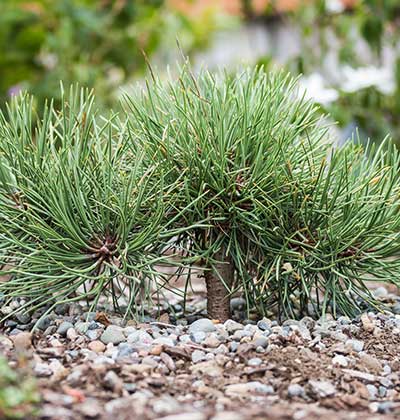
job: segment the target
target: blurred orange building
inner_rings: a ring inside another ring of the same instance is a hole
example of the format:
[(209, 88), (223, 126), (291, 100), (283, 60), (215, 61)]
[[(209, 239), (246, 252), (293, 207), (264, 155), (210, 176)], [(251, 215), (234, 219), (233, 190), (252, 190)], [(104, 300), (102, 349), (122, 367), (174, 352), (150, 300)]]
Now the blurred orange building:
[[(211, 8), (213, 8), (232, 15), (239, 15), (243, 13), (243, 0), (168, 0), (170, 7), (183, 13), (190, 16), (195, 16), (203, 13)], [(250, 0), (249, 2), (250, 10), (255, 14), (261, 14), (268, 10), (268, 8), (278, 13), (282, 13), (295, 10), (303, 4), (310, 3), (315, 0)], [(353, 6), (358, 0), (338, 0), (346, 8)]]

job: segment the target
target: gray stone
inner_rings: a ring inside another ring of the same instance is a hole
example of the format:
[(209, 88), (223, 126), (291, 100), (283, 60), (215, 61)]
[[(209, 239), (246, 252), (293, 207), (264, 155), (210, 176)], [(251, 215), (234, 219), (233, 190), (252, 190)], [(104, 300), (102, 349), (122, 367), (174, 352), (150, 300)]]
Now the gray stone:
[(379, 386), (378, 393), (380, 398), (385, 398), (387, 394), (387, 388), (383, 386)]
[(90, 322), (77, 322), (75, 325), (75, 329), (78, 333), (83, 334), (84, 334), (88, 331), (90, 324)]
[(369, 399), (371, 400), (375, 400), (377, 396), (378, 392), (378, 391), (377, 387), (371, 384), (367, 384), (366, 387), (368, 391), (369, 395)]
[(215, 331), (217, 329), (216, 328), (212, 321), (206, 318), (202, 318), (193, 322), (189, 327), (190, 334), (191, 333), (202, 332), (206, 333)]
[(101, 336), (100, 339), (104, 344), (108, 344), (110, 343), (114, 344), (118, 344), (124, 341), (125, 341), (125, 336), (124, 336), (122, 328), (117, 326), (111, 325), (106, 328), (106, 329)]
[(100, 329), (90, 329), (86, 332), (86, 336), (91, 340), (95, 340), (99, 339), (102, 333), (102, 330)]
[(156, 338), (152, 343), (154, 345), (160, 345), (175, 346), (176, 344), (175, 340), (171, 339), (173, 338), (165, 337), (158, 337), (160, 338)]
[(206, 353), (200, 350), (194, 350), (191, 356), (192, 362), (195, 363), (197, 363), (206, 360)]
[(28, 324), (31, 320), (31, 316), (26, 312), (19, 312), (15, 315), (16, 317), (16, 318), (20, 324)]
[(57, 330), (57, 333), (64, 337), (66, 336), (67, 332), (70, 328), (73, 328), (73, 324), (71, 322), (63, 321), (59, 326)]
[(54, 312), (58, 315), (67, 315), (69, 311), (69, 304), (67, 303), (63, 303), (61, 304), (57, 304), (55, 307)]
[(264, 384), (260, 382), (256, 381), (241, 383), (229, 385), (226, 387), (225, 391), (227, 395), (232, 395), (251, 394), (255, 393), (267, 395), (273, 394), (274, 390), (272, 386)]
[(263, 320), (259, 320), (261, 321), (258, 321), (257, 326), (259, 329), (268, 333), (271, 334), (272, 332), (271, 328), (267, 321)]
[(364, 346), (364, 342), (360, 340), (352, 339), (350, 339), (345, 342), (345, 344), (346, 346), (351, 348), (352, 350), (356, 352), (360, 352), (363, 350)]
[(387, 297), (388, 296), (388, 292), (386, 288), (384, 287), (378, 287), (377, 289), (373, 291), (373, 294), (375, 298), (379, 299), (383, 299)]
[(260, 336), (253, 340), (253, 343), (256, 348), (257, 347), (267, 348), (267, 347), (269, 343), (268, 337)]
[(230, 342), (228, 346), (229, 346), (229, 350), (232, 352), (236, 352), (239, 346), (239, 343), (234, 341), (235, 342)]
[(37, 328), (43, 331), (47, 329), (52, 323), (53, 321), (51, 317), (47, 316), (40, 318), (38, 322), (37, 323)]
[(241, 298), (232, 298), (230, 302), (230, 307), (232, 311), (242, 311), (246, 309), (247, 305), (247, 303), (245, 299)]
[(215, 333), (211, 333), (203, 342), (203, 345), (210, 348), (217, 348), (221, 343), (219, 339)]
[(153, 339), (150, 334), (145, 331), (140, 330), (136, 330), (136, 331), (128, 335), (127, 340), (128, 343), (135, 343), (143, 345), (150, 345), (153, 343)]
[(117, 359), (131, 356), (131, 354), (135, 352), (135, 349), (129, 343), (121, 342), (118, 346), (118, 348)]
[(309, 384), (313, 393), (322, 398), (334, 395), (336, 393), (336, 389), (334, 385), (329, 381), (321, 380), (323, 381), (315, 380), (309, 380)]
[(377, 410), (380, 414), (390, 414), (396, 406), (392, 401), (385, 401), (380, 403), (379, 404)]
[(257, 367), (261, 365), (262, 363), (262, 359), (258, 358), (252, 358), (248, 360), (247, 365), (253, 367)]
[(114, 371), (110, 370), (111, 371), (108, 371), (104, 378), (103, 382), (105, 386), (115, 392), (118, 392), (122, 390), (123, 386), (123, 381), (119, 377)]
[(290, 398), (299, 397), (303, 397), (305, 394), (304, 388), (298, 384), (290, 384), (287, 391)]
[(196, 344), (201, 344), (205, 339), (207, 336), (205, 332), (199, 331), (200, 332), (195, 332), (191, 334), (190, 335), (191, 338), (193, 342), (198, 343)]
[(224, 326), (227, 332), (231, 334), (238, 330), (242, 330), (244, 327), (243, 325), (233, 320), (229, 319), (224, 324)]
[(340, 355), (336, 355), (332, 360), (332, 364), (341, 366), (342, 367), (347, 367), (349, 363), (347, 358), (344, 356)]

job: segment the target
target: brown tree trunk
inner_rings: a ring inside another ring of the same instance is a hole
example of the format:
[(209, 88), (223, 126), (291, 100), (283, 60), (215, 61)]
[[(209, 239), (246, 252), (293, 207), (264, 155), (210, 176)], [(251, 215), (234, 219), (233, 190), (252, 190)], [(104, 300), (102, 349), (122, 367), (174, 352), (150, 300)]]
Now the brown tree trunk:
[[(227, 256), (223, 246), (218, 252), (214, 254), (214, 258), (215, 262), (213, 267), (205, 271), (205, 278), (207, 290), (207, 311), (210, 318), (223, 322), (230, 318), (230, 289), (233, 283), (234, 277), (234, 265), (231, 256)], [(224, 283), (220, 280), (223, 279)], [(225, 283), (227, 287), (223, 284)]]

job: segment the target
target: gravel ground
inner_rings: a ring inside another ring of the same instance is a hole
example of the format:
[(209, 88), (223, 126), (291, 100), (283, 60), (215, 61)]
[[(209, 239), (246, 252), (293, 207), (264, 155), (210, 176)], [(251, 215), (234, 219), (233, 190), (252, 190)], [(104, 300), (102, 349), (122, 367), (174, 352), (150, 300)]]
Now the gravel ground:
[[(0, 351), (16, 369), (29, 369), (37, 379), (42, 395), (39, 419), (133, 419), (194, 420), (300, 419), (391, 419), (400, 418), (400, 315), (368, 312), (353, 320), (344, 317), (334, 320), (330, 317), (315, 321), (307, 317), (299, 321), (287, 320), (281, 324), (266, 318), (257, 322), (248, 320), (240, 322), (230, 320), (222, 324), (209, 321), (195, 307), (192, 314), (181, 317), (165, 313), (158, 319), (149, 318), (147, 323), (139, 324), (130, 321), (123, 326), (121, 319), (103, 312), (85, 314), (81, 307), (64, 305), (41, 321), (35, 334), (28, 332), (35, 320), (29, 316), (7, 321), (0, 329)], [(376, 290), (382, 299), (390, 301), (394, 311), (399, 312), (399, 298), (391, 295), (382, 287)], [(243, 308), (243, 300), (235, 298), (233, 305), (235, 315)], [(5, 313), (11, 309), (3, 306), (0, 310)]]

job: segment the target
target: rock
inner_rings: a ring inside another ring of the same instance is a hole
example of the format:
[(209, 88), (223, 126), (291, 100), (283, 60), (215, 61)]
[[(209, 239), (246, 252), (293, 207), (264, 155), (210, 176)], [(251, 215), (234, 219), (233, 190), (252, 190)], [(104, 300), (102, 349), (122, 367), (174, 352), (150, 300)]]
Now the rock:
[(168, 370), (172, 372), (176, 370), (176, 366), (174, 361), (173, 361), (172, 357), (167, 354), (168, 353), (163, 352), (160, 356), (161, 360), (165, 365), (168, 369)]
[(117, 358), (123, 358), (130, 357), (133, 352), (134, 354), (135, 350), (130, 343), (123, 342), (118, 345), (118, 349)]
[(67, 321), (65, 321), (61, 323), (58, 328), (57, 331), (58, 334), (64, 337), (66, 336), (67, 332), (69, 329), (74, 327), (72, 323)]
[(32, 344), (32, 337), (31, 333), (27, 332), (22, 332), (18, 334), (10, 337), (13, 343), (16, 350), (17, 351), (21, 351), (26, 350), (30, 348)]
[(222, 411), (224, 412), (220, 412), (213, 416), (210, 420), (243, 420), (246, 418), (241, 414), (236, 412), (230, 411)]
[(81, 414), (86, 418), (99, 418), (103, 413), (102, 407), (101, 406), (95, 398), (90, 398), (88, 399), (87, 399), (83, 402), (79, 404), (76, 404), (74, 408)]
[(309, 380), (308, 382), (311, 388), (312, 392), (321, 398), (332, 396), (336, 393), (336, 389), (334, 385), (329, 381), (323, 380), (322, 381), (316, 380)]
[(217, 348), (221, 343), (216, 334), (212, 333), (203, 341), (203, 345), (210, 348)]
[(261, 365), (262, 363), (262, 359), (258, 358), (250, 358), (252, 359), (248, 360), (247, 365), (253, 367), (257, 367)]
[(208, 361), (201, 362), (199, 363), (191, 366), (190, 369), (194, 374), (199, 374), (208, 376), (213, 377), (219, 377), (223, 374), (223, 370), (214, 360), (210, 360)]
[(379, 404), (377, 408), (378, 413), (383, 414), (389, 414), (393, 411), (396, 406), (392, 401), (386, 401), (379, 403)]
[(190, 334), (190, 336), (192, 340), (192, 341), (198, 344), (200, 344), (204, 341), (207, 336), (205, 332), (201, 331)]
[(354, 351), (356, 352), (360, 352), (362, 351), (364, 346), (364, 342), (360, 340), (352, 339), (348, 339), (345, 343), (346, 346), (350, 348)]
[(163, 350), (163, 346), (161, 345), (155, 345), (157, 346), (153, 346), (150, 351), (150, 354), (155, 356), (159, 356), (162, 352)]
[(264, 320), (260, 320), (259, 322), (258, 320), (257, 327), (262, 331), (269, 332), (269, 334), (273, 333), (268, 322)]
[(198, 363), (202, 361), (206, 360), (206, 353), (202, 351), (198, 350), (194, 350), (191, 356), (192, 362), (194, 363)]
[(77, 332), (81, 334), (86, 334), (87, 330), (88, 331), (90, 324), (90, 322), (77, 322), (74, 327)]
[(252, 382), (233, 384), (226, 386), (225, 391), (227, 395), (236, 395), (251, 394), (255, 393), (267, 395), (275, 393), (272, 386), (263, 384), (263, 383), (256, 381), (252, 381)]
[(387, 394), (387, 388), (383, 386), (379, 386), (378, 393), (380, 398), (385, 398)]
[(400, 314), (400, 302), (396, 302), (392, 307), (392, 311), (396, 314)]
[(384, 287), (379, 287), (373, 291), (373, 294), (376, 299), (383, 299), (387, 297), (388, 296), (388, 292), (386, 288)]
[(347, 367), (349, 363), (347, 358), (344, 356), (340, 355), (336, 355), (336, 356), (332, 358), (332, 364), (334, 365), (338, 365), (342, 367)]
[(125, 337), (123, 333), (123, 329), (120, 327), (113, 325), (109, 325), (105, 330), (101, 336), (100, 340), (105, 344), (109, 344), (110, 343), (114, 344), (118, 344), (124, 341), (125, 341)]
[(132, 373), (139, 374), (145, 374), (150, 372), (153, 370), (153, 366), (152, 366), (148, 364), (128, 364), (124, 366), (124, 370), (125, 370)]
[(290, 398), (299, 397), (303, 397), (305, 394), (304, 388), (298, 384), (290, 384), (287, 391), (288, 395)]
[(37, 323), (37, 328), (43, 331), (47, 329), (52, 323), (53, 321), (51, 317), (49, 316), (43, 316), (45, 317), (41, 317)]
[(114, 371), (110, 370), (111, 371), (108, 371), (104, 378), (104, 384), (107, 388), (112, 390), (114, 392), (119, 393), (122, 391), (123, 387), (123, 382), (119, 377)]
[(369, 395), (369, 399), (371, 400), (375, 400), (377, 396), (378, 392), (378, 390), (375, 385), (367, 384), (366, 387), (368, 391)]
[(161, 359), (157, 358), (157, 359), (151, 356), (144, 356), (142, 360), (142, 364), (145, 364), (150, 366), (154, 368), (156, 368), (158, 365), (158, 361), (156, 361)]
[(77, 340), (78, 334), (74, 328), (70, 328), (67, 330), (66, 337), (71, 341)]
[(215, 331), (217, 329), (216, 328), (212, 321), (206, 318), (202, 318), (193, 322), (189, 327), (189, 332), (193, 334), (193, 333), (200, 332), (206, 333)]
[(31, 316), (26, 312), (17, 312), (15, 316), (16, 318), (20, 324), (28, 324), (31, 320)]
[(342, 369), (343, 373), (344, 373), (352, 377), (353, 378), (359, 379), (364, 381), (372, 383), (376, 381), (376, 376), (368, 373), (362, 372), (357, 370), (349, 369)]
[(128, 335), (127, 340), (128, 343), (133, 343), (143, 345), (150, 345), (152, 344), (154, 339), (153, 338), (150, 334), (145, 331), (141, 330), (136, 330), (136, 331)]
[(222, 344), (221, 344), (214, 350), (214, 354), (225, 354), (229, 352), (229, 351), (226, 345)]
[(258, 347), (267, 348), (269, 341), (267, 337), (261, 336), (253, 340), (253, 343), (256, 348)]
[(105, 351), (106, 347), (101, 341), (97, 340), (93, 341), (88, 344), (88, 348), (92, 351), (96, 352), (97, 353), (101, 353)]
[(69, 304), (67, 303), (63, 303), (61, 304), (57, 304), (55, 307), (54, 312), (58, 315), (67, 315), (69, 311)]
[(176, 341), (169, 337), (157, 337), (152, 343), (152, 344), (157, 345), (165, 345), (170, 346), (172, 347), (176, 345)]
[(52, 375), (53, 373), (52, 369), (47, 364), (43, 363), (37, 363), (34, 368), (33, 370), (35, 375), (39, 377), (48, 377)]
[(228, 345), (230, 351), (232, 352), (236, 352), (239, 346), (239, 343), (234, 341), (235, 342), (230, 342)]
[(359, 357), (360, 357), (360, 361), (362, 365), (370, 371), (372, 371), (377, 374), (381, 372), (382, 372), (383, 367), (380, 361), (374, 357), (366, 353), (362, 353)]
[(372, 322), (367, 313), (363, 313), (361, 316), (361, 322), (363, 327), (365, 331), (370, 332), (374, 331), (375, 327), (374, 323)]
[(0, 335), (0, 346), (8, 347), (12, 347), (13, 345), (13, 341), (6, 337), (2, 335)]
[(244, 311), (246, 308), (247, 307), (247, 303), (245, 299), (239, 297), (237, 298), (232, 298), (230, 302), (230, 305), (231, 311)]
[(159, 417), (154, 420), (206, 420), (206, 415), (197, 411), (195, 412), (187, 412), (179, 414), (168, 415), (163, 417)]
[(238, 330), (242, 330), (244, 327), (243, 325), (233, 320), (229, 319), (224, 324), (224, 326), (227, 332), (231, 334)]

